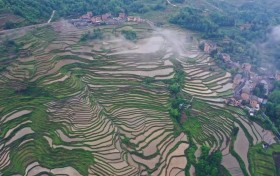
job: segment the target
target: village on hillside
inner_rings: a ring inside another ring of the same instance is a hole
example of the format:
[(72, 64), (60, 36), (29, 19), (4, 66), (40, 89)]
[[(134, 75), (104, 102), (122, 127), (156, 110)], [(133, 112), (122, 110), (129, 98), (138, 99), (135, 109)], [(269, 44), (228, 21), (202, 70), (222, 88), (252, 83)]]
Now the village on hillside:
[(145, 22), (145, 20), (137, 16), (128, 16), (124, 13), (119, 13), (119, 15), (118, 17), (114, 17), (111, 13), (107, 13), (100, 15), (94, 16), (92, 12), (87, 12), (87, 13), (83, 15), (78, 19), (72, 19), (68, 21), (77, 27), (84, 27), (98, 25), (119, 25), (124, 23), (125, 22), (136, 22), (138, 23)]
[[(262, 75), (255, 74), (252, 70), (252, 65), (248, 63), (241, 64), (238, 62), (233, 62), (229, 54), (225, 53), (218, 53), (218, 59), (225, 63), (228, 67), (239, 70), (240, 72), (233, 76), (233, 87), (234, 91), (233, 96), (226, 99), (225, 102), (226, 104), (247, 109), (249, 112), (250, 116), (254, 116), (256, 112), (260, 110), (262, 106), (265, 106), (267, 102), (267, 98), (273, 88), (273, 83), (276, 81), (280, 81), (280, 72), (273, 73), (269, 72), (264, 68), (259, 68)], [(217, 46), (214, 42), (208, 41), (202, 41), (201, 45), (204, 52), (208, 54), (212, 53), (213, 51), (217, 51)], [(262, 89), (262, 97), (254, 95), (255, 88)]]

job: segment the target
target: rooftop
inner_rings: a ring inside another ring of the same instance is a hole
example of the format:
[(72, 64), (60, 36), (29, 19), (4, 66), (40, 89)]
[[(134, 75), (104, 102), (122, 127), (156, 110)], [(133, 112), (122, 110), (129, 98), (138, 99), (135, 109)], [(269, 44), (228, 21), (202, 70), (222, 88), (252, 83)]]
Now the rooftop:
[(250, 92), (251, 92), (249, 88), (245, 87), (242, 89), (242, 93), (245, 93), (250, 94)]
[(242, 76), (241, 74), (238, 74), (236, 75), (235, 76), (236, 79), (240, 78), (241, 80)]
[(252, 97), (251, 95), (251, 100), (254, 101), (258, 101), (258, 97), (254, 95)]

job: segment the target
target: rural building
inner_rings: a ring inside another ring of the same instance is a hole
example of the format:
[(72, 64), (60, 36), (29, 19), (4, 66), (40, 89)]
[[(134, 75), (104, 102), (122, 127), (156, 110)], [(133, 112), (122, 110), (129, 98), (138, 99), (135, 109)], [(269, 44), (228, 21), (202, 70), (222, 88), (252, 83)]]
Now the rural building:
[(139, 17), (132, 16), (128, 16), (127, 19), (128, 22), (143, 22), (143, 20)]
[(101, 16), (95, 16), (91, 18), (91, 22), (94, 23), (98, 23), (102, 22), (102, 20)]
[(235, 106), (240, 106), (242, 101), (243, 100), (237, 100), (236, 98), (232, 97), (227, 99), (226, 98), (225, 103), (228, 104)]
[(233, 82), (235, 85), (239, 85), (240, 84), (242, 79), (242, 75), (241, 74), (237, 74), (234, 78)]
[(204, 50), (203, 48), (204, 52), (205, 52), (209, 54), (213, 51), (215, 51), (217, 48), (216, 44), (212, 42), (208, 41), (206, 42), (205, 40), (204, 45)]
[(224, 53), (220, 53), (219, 56), (219, 58), (223, 60), (225, 62), (230, 62), (231, 60), (231, 58), (229, 54)]
[(242, 69), (249, 72), (251, 71), (251, 64), (247, 63), (243, 63), (245, 64), (242, 64)]
[[(101, 14), (103, 15), (94, 16), (93, 17), (92, 12), (88, 12), (88, 13), (82, 16), (78, 19), (72, 19), (68, 21), (77, 27), (84, 27), (92, 25), (97, 25), (101, 23), (103, 23), (109, 25), (119, 25), (127, 21), (127, 18), (125, 13), (119, 13), (119, 16), (114, 18), (111, 13)], [(132, 17), (128, 19), (131, 21), (138, 22), (144, 22), (144, 20), (139, 17)]]
[(250, 98), (250, 106), (255, 109), (258, 110), (260, 109), (258, 98), (259, 97), (253, 96)]
[(280, 81), (280, 72), (277, 72), (275, 75), (275, 79), (278, 81)]
[(248, 101), (249, 99), (250, 101), (250, 89), (248, 88), (243, 88), (242, 91), (241, 96), (242, 100)]
[(263, 98), (258, 97), (258, 102), (259, 104), (263, 104), (264, 100)]
[(234, 104), (232, 105), (236, 106), (240, 106), (242, 101), (243, 100), (237, 100), (234, 98), (233, 102)]
[(124, 13), (119, 13), (119, 18), (121, 19), (125, 19), (126, 18), (126, 14)]
[(251, 109), (250, 107), (249, 112), (250, 116), (254, 116), (254, 109)]
[(260, 79), (260, 76), (256, 75), (258, 74), (250, 73), (250, 86), (253, 90), (255, 88)]
[(257, 69), (260, 74), (263, 75), (267, 75), (267, 76), (271, 74), (271, 70), (266, 69), (268, 68), (262, 67), (260, 67)]
[(132, 16), (128, 16), (127, 19), (128, 22), (133, 21), (134, 21), (134, 17)]
[(245, 85), (247, 85), (245, 86), (251, 90), (253, 90), (256, 86), (258, 82), (250, 80), (248, 81), (246, 81)]
[(250, 80), (250, 84), (249, 85), (251, 89), (254, 89), (256, 87), (257, 83), (258, 82), (254, 81)]
[(240, 30), (247, 30), (251, 28), (252, 26), (253, 25), (247, 23), (245, 24), (240, 25), (239, 29), (240, 27)]
[(81, 19), (86, 19), (90, 20), (93, 15), (93, 13), (91, 12), (86, 12), (88, 13), (82, 16), (81, 15)]
[(112, 16), (111, 13), (107, 13), (102, 15), (101, 14), (101, 19), (104, 21), (106, 21)]

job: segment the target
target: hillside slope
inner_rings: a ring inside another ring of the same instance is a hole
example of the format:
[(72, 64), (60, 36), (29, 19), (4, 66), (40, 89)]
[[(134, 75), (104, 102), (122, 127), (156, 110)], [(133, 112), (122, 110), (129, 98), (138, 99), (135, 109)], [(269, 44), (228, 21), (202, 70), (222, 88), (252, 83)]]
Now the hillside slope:
[[(56, 10), (56, 18), (61, 17), (78, 16), (88, 11), (92, 12), (96, 15), (109, 12), (115, 15), (123, 11), (127, 11), (139, 13), (143, 13), (155, 7), (160, 7), (166, 1), (162, 0), (157, 0), (152, 3), (145, 3), (141, 1), (137, 0), (106, 0), (106, 4), (103, 0), (51, 0), (53, 1), (45, 0), (23, 0), (19, 1), (15, 0), (0, 0), (0, 15), (7, 19), (0, 21), (0, 27), (7, 29), (30, 24), (34, 24), (44, 22), (51, 16), (53, 10)], [(12, 19), (7, 21), (8, 15), (15, 15), (19, 18), (22, 18), (24, 21), (19, 22)]]

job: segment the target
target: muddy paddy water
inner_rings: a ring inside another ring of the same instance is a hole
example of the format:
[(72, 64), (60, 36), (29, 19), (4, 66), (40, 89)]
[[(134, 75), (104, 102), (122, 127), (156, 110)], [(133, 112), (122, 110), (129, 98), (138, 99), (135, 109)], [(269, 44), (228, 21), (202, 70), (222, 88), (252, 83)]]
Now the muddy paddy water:
[(235, 157), (234, 157), (230, 154), (228, 154), (224, 156), (223, 155), (222, 164), (231, 174), (231, 175), (235, 176), (239, 176), (243, 175), (242, 172), (242, 171), (238, 162)]
[(236, 123), (235, 122), (235, 126), (239, 128), (239, 129), (236, 140), (234, 144), (234, 150), (237, 152), (244, 162), (247, 170), (249, 174), (249, 166), (247, 154), (248, 154), (249, 146), (249, 142), (242, 128)]

